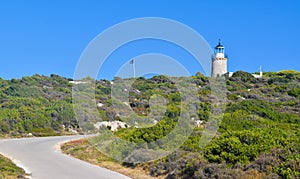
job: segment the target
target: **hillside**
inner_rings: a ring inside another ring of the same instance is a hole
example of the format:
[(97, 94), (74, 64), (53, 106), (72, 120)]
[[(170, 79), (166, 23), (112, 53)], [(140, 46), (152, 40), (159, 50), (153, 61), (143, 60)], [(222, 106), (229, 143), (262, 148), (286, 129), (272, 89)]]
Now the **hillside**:
[(0, 156), (0, 179), (5, 178), (5, 179), (7, 178), (11, 179), (12, 178), (26, 178), (26, 175), (24, 170), (18, 167), (10, 160), (6, 158), (1, 155)]
[(51, 135), (59, 135), (63, 130), (63, 124), (67, 130), (67, 128), (76, 128), (77, 122), (74, 117), (73, 113), (71, 94), (71, 85), (67, 79), (56, 75), (51, 75), (51, 77), (35, 75), (30, 77), (24, 77), (21, 79), (14, 79), (7, 81), (0, 78), (0, 97), (1, 101), (0, 120), (0, 131), (3, 135), (16, 136), (25, 136), (31, 134), (36, 136)]
[[(203, 128), (203, 124), (196, 127), (187, 141), (182, 146), (169, 156), (159, 160), (142, 165), (148, 174), (154, 176), (166, 176), (170, 178), (250, 178), (254, 176), (258, 178), (295, 178), (300, 177), (300, 89), (300, 73), (292, 71), (273, 72), (265, 73), (263, 78), (257, 79), (250, 74), (239, 71), (231, 77), (226, 79), (226, 93), (228, 101), (217, 136), (206, 147), (200, 148), (198, 144)], [(72, 79), (68, 79), (55, 75), (49, 77), (36, 75), (19, 79), (6, 80), (0, 79), (0, 133), (4, 136), (34, 136), (57, 135), (68, 133), (81, 132), (87, 128), (92, 132), (96, 129), (91, 125), (78, 125), (77, 119), (82, 122), (88, 116), (85, 114), (77, 115), (76, 119), (73, 109), (72, 98), (72, 84), (84, 88), (85, 84), (71, 83)], [(132, 126), (127, 129), (121, 129), (113, 133), (123, 139), (135, 143), (157, 141), (167, 134), (175, 127), (180, 115), (181, 96), (174, 82), (163, 76), (156, 76), (149, 79), (140, 78), (136, 79), (130, 89), (124, 88), (124, 90), (129, 90), (129, 105), (137, 115), (133, 116), (138, 120), (150, 114), (151, 95), (158, 94), (169, 100), (165, 105), (165, 113), (161, 119), (154, 119), (156, 124), (142, 129)], [(111, 94), (111, 81), (102, 80), (95, 83), (96, 89), (95, 94), (98, 113), (104, 121), (127, 121), (115, 112)], [(198, 105), (196, 118), (205, 123), (209, 118), (214, 97), (210, 92), (209, 79), (201, 74), (184, 79), (198, 86), (198, 101), (195, 101)], [(123, 156), (121, 145), (119, 149), (111, 149), (119, 156)], [(83, 107), (74, 105), (75, 109)], [(116, 78), (112, 82), (116, 82), (120, 79)], [(86, 88), (83, 93), (91, 90)], [(96, 115), (89, 111), (89, 115)], [(91, 80), (87, 78), (87, 83)], [(130, 167), (138, 167), (134, 165)]]

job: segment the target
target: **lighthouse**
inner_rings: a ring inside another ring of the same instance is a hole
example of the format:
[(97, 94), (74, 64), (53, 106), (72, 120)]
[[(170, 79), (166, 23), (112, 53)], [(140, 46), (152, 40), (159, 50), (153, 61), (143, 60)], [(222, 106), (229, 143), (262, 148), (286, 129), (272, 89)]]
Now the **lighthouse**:
[(228, 60), (225, 56), (225, 47), (222, 45), (221, 44), (220, 39), (218, 44), (214, 49), (214, 53), (212, 57), (212, 72), (211, 76), (215, 78), (216, 77), (223, 75), (227, 73), (227, 60)]

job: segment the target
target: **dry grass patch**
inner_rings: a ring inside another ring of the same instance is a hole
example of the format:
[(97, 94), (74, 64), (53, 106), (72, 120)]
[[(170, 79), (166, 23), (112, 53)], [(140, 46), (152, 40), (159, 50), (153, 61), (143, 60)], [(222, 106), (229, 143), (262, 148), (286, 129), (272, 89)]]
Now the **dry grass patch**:
[(63, 152), (67, 154), (77, 158), (88, 162), (110, 170), (115, 171), (122, 174), (130, 177), (134, 179), (152, 179), (156, 178), (160, 179), (165, 177), (153, 177), (149, 175), (149, 172), (147, 166), (142, 164), (132, 167), (128, 167), (121, 164), (106, 156), (96, 149), (85, 139), (80, 139), (82, 140), (71, 141), (62, 145), (61, 148)]

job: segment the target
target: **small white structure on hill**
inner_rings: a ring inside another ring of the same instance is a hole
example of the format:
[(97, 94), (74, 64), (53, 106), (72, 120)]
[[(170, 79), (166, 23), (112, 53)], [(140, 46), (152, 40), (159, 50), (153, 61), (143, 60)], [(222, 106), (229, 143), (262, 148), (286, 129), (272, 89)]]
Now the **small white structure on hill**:
[(217, 46), (216, 46), (214, 50), (214, 54), (212, 58), (212, 72), (211, 76), (214, 77), (222, 76), (223, 75), (227, 73), (227, 60), (228, 60), (225, 56), (225, 48), (222, 44), (221, 46), (220, 39), (219, 42)]
[(256, 78), (262, 78), (263, 76), (262, 67), (260, 65), (260, 74), (259, 75), (255, 74), (251, 74)]

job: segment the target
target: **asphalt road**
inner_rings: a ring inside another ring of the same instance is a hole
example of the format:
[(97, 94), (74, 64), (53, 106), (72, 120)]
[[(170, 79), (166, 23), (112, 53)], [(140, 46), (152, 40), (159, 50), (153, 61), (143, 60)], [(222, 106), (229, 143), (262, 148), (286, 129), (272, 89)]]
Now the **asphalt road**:
[(61, 136), (57, 137), (32, 138), (14, 139), (10, 139), (0, 140), (0, 153), (12, 159), (16, 163), (23, 168), (28, 172), (31, 173), (32, 178), (37, 179), (124, 179), (129, 178), (118, 173), (96, 166), (61, 153), (55, 146), (59, 143), (71, 140), (77, 139), (84, 138), (84, 136)]

